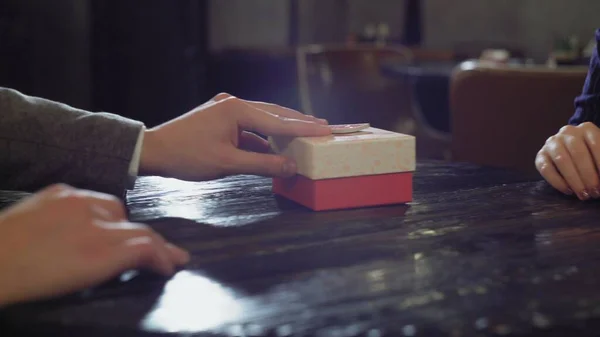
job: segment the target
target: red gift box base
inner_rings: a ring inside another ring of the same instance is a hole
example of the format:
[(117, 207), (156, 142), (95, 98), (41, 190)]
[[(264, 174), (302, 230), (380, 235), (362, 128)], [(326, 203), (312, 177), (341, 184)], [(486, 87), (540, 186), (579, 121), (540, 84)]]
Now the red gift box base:
[(273, 192), (288, 199), (292, 200), (315, 211), (356, 208), (406, 203), (412, 201), (412, 172), (388, 174), (359, 176), (354, 177), (317, 180), (312, 180), (301, 175), (297, 175), (291, 178), (273, 178)]

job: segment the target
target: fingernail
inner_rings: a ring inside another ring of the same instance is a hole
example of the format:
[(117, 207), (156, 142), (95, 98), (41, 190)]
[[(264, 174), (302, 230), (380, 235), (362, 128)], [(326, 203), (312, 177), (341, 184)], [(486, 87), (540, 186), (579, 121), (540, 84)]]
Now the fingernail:
[(293, 175), (295, 174), (297, 170), (297, 166), (295, 162), (292, 160), (286, 160), (283, 165), (283, 173), (287, 175)]
[(574, 193), (571, 189), (567, 189), (566, 194), (569, 195), (573, 195)]
[(181, 248), (170, 243), (167, 243), (167, 248), (171, 250), (175, 256), (175, 263), (179, 265), (183, 265), (188, 263), (189, 262), (191, 257), (190, 256), (189, 252)]
[(596, 199), (600, 197), (600, 190), (598, 188), (594, 188), (591, 193), (593, 198)]
[(584, 191), (581, 191), (580, 195), (580, 199), (583, 200), (588, 200), (590, 197), (589, 192), (588, 194), (587, 190), (582, 190)]
[(311, 115), (310, 118), (314, 120), (316, 123), (324, 125), (328, 125), (328, 121), (326, 119), (318, 118), (314, 116)]
[(172, 275), (175, 271), (174, 265), (165, 253), (166, 252), (162, 251), (159, 253), (159, 257), (163, 266), (164, 271), (166, 275)]
[(332, 132), (332, 128), (327, 124), (325, 124), (317, 123), (319, 129), (321, 129), (324, 133), (325, 131), (329, 134), (333, 133)]

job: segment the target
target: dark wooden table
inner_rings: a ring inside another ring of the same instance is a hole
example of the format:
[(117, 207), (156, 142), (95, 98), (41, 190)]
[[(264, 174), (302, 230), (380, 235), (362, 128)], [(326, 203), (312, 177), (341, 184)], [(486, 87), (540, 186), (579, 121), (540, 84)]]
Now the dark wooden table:
[[(147, 222), (166, 237), (191, 250), (194, 259), (169, 281), (146, 273), (130, 273), (103, 286), (50, 302), (24, 304), (1, 311), (0, 336), (150, 336), (154, 335), (297, 336), (528, 336), (532, 335), (569, 336), (595, 335), (599, 330), (600, 302), (600, 254), (599, 205), (595, 202), (582, 202), (559, 195), (542, 182), (503, 170), (479, 168), (467, 165), (420, 162), (414, 183), (415, 199), (410, 205), (316, 213), (272, 196), (269, 179), (242, 176), (201, 184), (154, 178), (141, 179), (128, 201), (132, 219)], [(8, 193), (0, 194), (0, 202), (11, 202), (22, 195)]]

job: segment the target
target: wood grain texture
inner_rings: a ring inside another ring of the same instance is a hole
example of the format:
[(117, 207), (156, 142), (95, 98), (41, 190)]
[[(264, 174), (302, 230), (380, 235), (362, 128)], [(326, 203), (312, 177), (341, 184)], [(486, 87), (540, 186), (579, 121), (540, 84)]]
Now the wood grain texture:
[[(582, 202), (559, 195), (542, 182), (506, 171), (458, 164), (423, 162), (418, 165), (414, 183), (414, 202), (409, 205), (316, 213), (271, 195), (270, 179), (240, 176), (202, 184), (155, 178), (142, 178), (127, 200), (132, 220), (147, 222), (166, 237), (192, 251), (192, 262), (169, 280), (142, 273), (54, 301), (20, 305), (0, 311), (2, 335), (101, 336), (213, 336), (465, 336), (594, 335), (599, 325), (596, 320), (600, 312), (600, 275), (596, 272), (600, 253), (597, 202)], [(11, 193), (3, 193), (0, 201), (11, 202)]]

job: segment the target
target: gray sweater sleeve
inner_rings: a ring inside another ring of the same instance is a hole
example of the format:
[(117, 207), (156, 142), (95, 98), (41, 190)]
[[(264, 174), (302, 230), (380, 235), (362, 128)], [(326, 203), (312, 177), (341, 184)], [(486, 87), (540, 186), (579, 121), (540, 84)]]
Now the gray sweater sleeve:
[(142, 123), (107, 113), (92, 113), (47, 100), (24, 95), (16, 91), (0, 87), (0, 189), (7, 190), (35, 191), (52, 183), (65, 183), (80, 188), (90, 189), (123, 197), (128, 185), (128, 172), (138, 137), (143, 127)]

